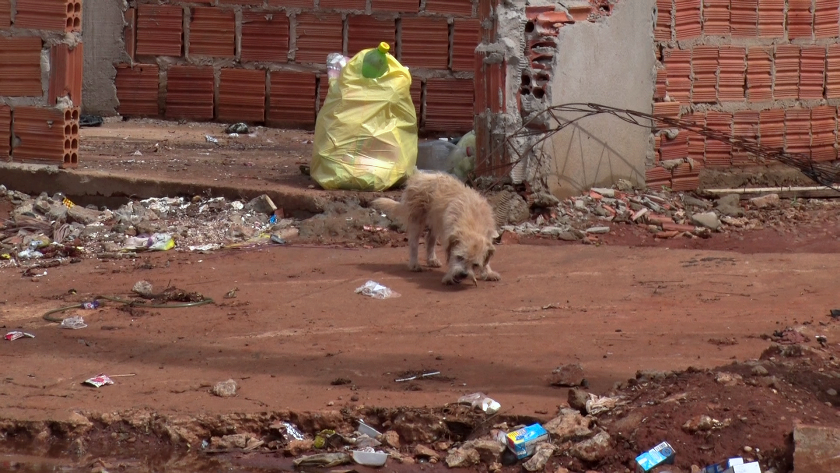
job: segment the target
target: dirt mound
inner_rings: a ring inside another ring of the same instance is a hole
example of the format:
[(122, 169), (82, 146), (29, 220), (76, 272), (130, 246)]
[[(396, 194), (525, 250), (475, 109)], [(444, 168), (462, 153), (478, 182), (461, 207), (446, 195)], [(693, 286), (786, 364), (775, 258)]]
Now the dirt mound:
[[(555, 420), (485, 415), (460, 404), (435, 408), (407, 408), (381, 409), (358, 406), (337, 411), (296, 413), (287, 411), (256, 414), (205, 416), (166, 416), (140, 410), (116, 414), (76, 413), (66, 422), (17, 422), (0, 425), (7, 450), (45, 455), (61, 452), (84, 464), (120, 465), (112, 451), (147, 460), (144, 465), (227, 465), (250, 471), (259, 468), (288, 468), (291, 457), (326, 451), (341, 451), (359, 440), (358, 419), (386, 434), (377, 438), (396, 464), (466, 461), (463, 466), (492, 471), (518, 471), (522, 466), (506, 462), (502, 450), (493, 446), (499, 433), (541, 421), (552, 434), (554, 449), (544, 469), (554, 470), (613, 472), (632, 468), (636, 455), (667, 440), (677, 452), (673, 471), (687, 472), (735, 455), (761, 464), (762, 471), (782, 473), (793, 471), (793, 429), (796, 424), (836, 425), (839, 414), (840, 369), (838, 347), (816, 348), (803, 345), (773, 345), (757, 360), (727, 365), (713, 370), (690, 369), (678, 372), (641, 372), (602, 397), (575, 389), (570, 394), (570, 403), (582, 412), (563, 406)], [(327, 446), (315, 449), (312, 440), (296, 440), (288, 435), (285, 422), (295, 425), (308, 439), (324, 437)], [(573, 399), (582, 396), (591, 402), (578, 405)]]

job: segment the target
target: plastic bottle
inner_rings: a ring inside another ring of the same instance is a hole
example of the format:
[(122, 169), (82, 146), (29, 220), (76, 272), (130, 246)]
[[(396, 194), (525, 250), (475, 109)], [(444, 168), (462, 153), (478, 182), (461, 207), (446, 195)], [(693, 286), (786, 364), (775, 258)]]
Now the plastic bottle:
[(388, 64), (386, 56), (390, 49), (389, 43), (381, 42), (377, 48), (373, 49), (366, 53), (363, 59), (362, 70), (362, 75), (366, 78), (377, 78), (385, 74), (388, 70)]

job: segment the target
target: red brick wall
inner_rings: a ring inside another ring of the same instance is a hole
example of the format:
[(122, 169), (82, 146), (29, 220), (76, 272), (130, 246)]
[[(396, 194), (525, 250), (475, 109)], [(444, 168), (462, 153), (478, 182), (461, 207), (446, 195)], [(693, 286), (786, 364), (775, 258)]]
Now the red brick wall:
[(0, 161), (30, 162), (74, 166), (78, 163), (79, 137), (79, 108), (81, 104), (83, 48), (79, 34), (81, 30), (81, 0), (17, 0), (14, 16), (10, 0), (0, 0)]
[(198, 2), (170, 0), (164, 6), (144, 0), (132, 0), (126, 16), (125, 42), (132, 64), (118, 65), (116, 83), (121, 115), (264, 123), (274, 126), (314, 127), (317, 111), (325, 97), (327, 81), (325, 63), (327, 54), (338, 51), (350, 55), (384, 41), (389, 42), (393, 53), (413, 74), (412, 92), (422, 130), (431, 132), (462, 133), (473, 129), (474, 73), (474, 51), (480, 40), (476, 0), (318, 0), (290, 0), (212, 0), (195, 7)]
[[(809, 155), (817, 162), (836, 160), (837, 107), (840, 87), (840, 0), (657, 0), (656, 49), (659, 60), (654, 98), (654, 113), (672, 117), (691, 118), (712, 128), (739, 136), (756, 139), (761, 145)], [(753, 165), (757, 163), (743, 152), (733, 151), (730, 146), (695, 135), (682, 133), (673, 141), (663, 136), (655, 138), (655, 157), (647, 171), (647, 184), (652, 187), (667, 187), (677, 190), (695, 189), (699, 184), (699, 174), (703, 168), (725, 168)], [(691, 158), (691, 162), (677, 167), (672, 173), (659, 166), (661, 160)]]

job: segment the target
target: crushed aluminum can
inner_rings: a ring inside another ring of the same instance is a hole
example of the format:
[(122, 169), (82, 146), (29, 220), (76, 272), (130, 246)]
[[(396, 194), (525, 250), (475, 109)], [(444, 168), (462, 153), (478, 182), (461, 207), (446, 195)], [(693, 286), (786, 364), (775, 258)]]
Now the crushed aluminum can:
[(722, 473), (728, 469), (736, 465), (743, 465), (743, 458), (739, 457), (734, 457), (718, 463), (706, 466), (702, 471), (702, 473)]
[(675, 459), (675, 452), (672, 446), (667, 442), (662, 442), (650, 450), (640, 455), (636, 459), (636, 469), (637, 473), (646, 473), (660, 465), (669, 464), (673, 464)]
[(82, 308), (87, 310), (91, 310), (96, 309), (100, 307), (100, 304), (98, 300), (92, 300), (94, 301), (86, 302), (82, 303)]
[(534, 454), (535, 450), (537, 444), (548, 441), (549, 437), (548, 432), (539, 424), (534, 424), (507, 434), (505, 438), (507, 446), (516, 456), (519, 461)]
[(9, 341), (13, 341), (24, 337), (31, 338), (35, 338), (35, 336), (31, 334), (20, 331), (11, 331), (5, 335), (5, 339)]
[(66, 318), (62, 320), (61, 325), (62, 328), (73, 329), (75, 330), (84, 328), (88, 326), (84, 322), (83, 318), (80, 316), (76, 316), (72, 317)]
[(104, 385), (113, 385), (114, 383), (112, 379), (105, 374), (102, 374), (86, 380), (84, 383), (98, 388)]

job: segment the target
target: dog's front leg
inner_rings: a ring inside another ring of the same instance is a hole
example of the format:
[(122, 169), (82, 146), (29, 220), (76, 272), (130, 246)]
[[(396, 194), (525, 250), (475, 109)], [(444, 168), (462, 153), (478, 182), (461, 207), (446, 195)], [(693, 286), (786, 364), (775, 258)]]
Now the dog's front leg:
[(422, 271), (418, 261), (419, 243), (422, 227), (415, 224), (409, 224), (407, 229), (409, 244), (410, 259), (408, 267), (410, 271), (414, 271), (417, 272)]
[(441, 262), (437, 259), (436, 253), (437, 235), (430, 229), (428, 232), (426, 239), (426, 250), (427, 266), (435, 268), (442, 266)]
[(489, 263), (482, 268), (479, 278), (485, 281), (501, 281), (501, 275), (491, 269)]

